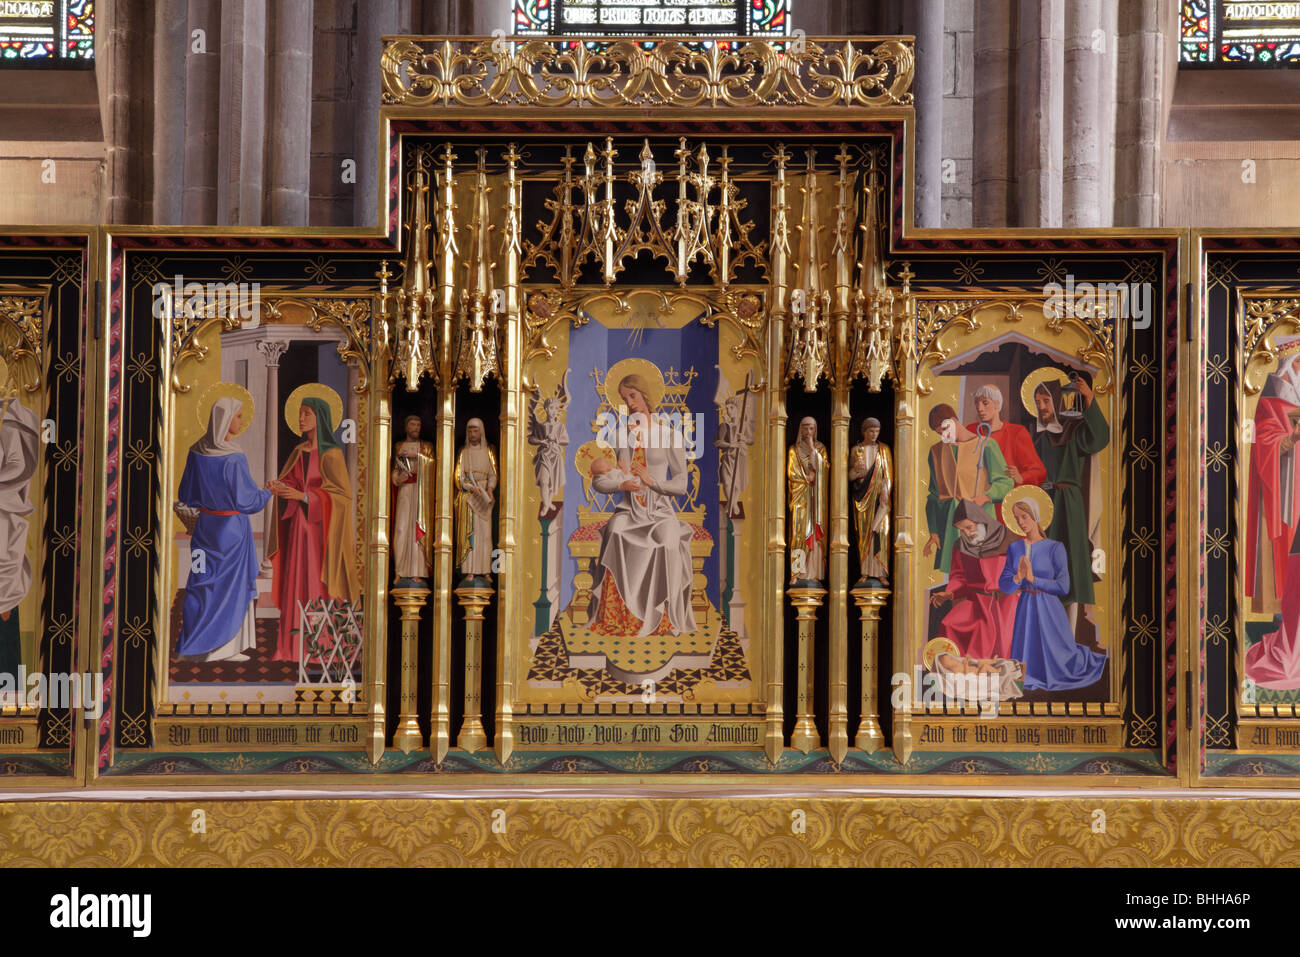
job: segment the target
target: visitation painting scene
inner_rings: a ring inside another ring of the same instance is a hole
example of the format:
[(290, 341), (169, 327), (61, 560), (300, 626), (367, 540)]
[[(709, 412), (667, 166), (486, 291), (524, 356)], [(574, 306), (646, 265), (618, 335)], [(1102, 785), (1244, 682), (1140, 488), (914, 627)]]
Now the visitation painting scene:
[(277, 311), (279, 321), (223, 332), (208, 326), (210, 350), (203, 362), (188, 365), (191, 389), (175, 399), (173, 522), (175, 589), (172, 598), (167, 700), (178, 704), (198, 702), (256, 703), (328, 700), (330, 695), (356, 701), (361, 683), (364, 502), (357, 484), (364, 416), (356, 391), (357, 369), (341, 355), (342, 331), (317, 323), (308, 326), (309, 306), (286, 306)]

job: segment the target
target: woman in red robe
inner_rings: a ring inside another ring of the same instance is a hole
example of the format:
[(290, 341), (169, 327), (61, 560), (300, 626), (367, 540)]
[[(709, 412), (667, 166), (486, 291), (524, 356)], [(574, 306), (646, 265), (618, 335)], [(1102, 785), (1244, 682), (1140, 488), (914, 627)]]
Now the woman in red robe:
[(1008, 529), (971, 500), (960, 501), (954, 514), (954, 525), (961, 535), (953, 552), (950, 576), (943, 589), (931, 596), (931, 604), (936, 608), (948, 602), (953, 604), (940, 623), (940, 634), (953, 640), (963, 656), (979, 660), (1009, 658), (1016, 611), (1019, 595), (1001, 592), (999, 578), (1004, 567), (1006, 550), (1014, 539)]
[(353, 531), (353, 496), (342, 451), (334, 438), (329, 404), (322, 398), (310, 396), (303, 399), (299, 411), (299, 427), (302, 441), (295, 447), (279, 477), (268, 485), (277, 498), (276, 513), (270, 523), (267, 551), (274, 563), (274, 592), (280, 612), (280, 626), (273, 661), (299, 661), (301, 641), (301, 609), (311, 601), (325, 599), (353, 602), (359, 597)]

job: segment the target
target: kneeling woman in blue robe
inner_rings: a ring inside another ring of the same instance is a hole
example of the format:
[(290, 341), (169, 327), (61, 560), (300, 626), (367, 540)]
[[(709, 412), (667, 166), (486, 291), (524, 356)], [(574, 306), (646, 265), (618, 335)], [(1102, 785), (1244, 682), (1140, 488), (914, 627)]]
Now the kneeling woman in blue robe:
[(245, 455), (232, 440), (242, 426), (243, 406), (239, 398), (223, 397), (213, 402), (207, 433), (190, 448), (178, 492), (179, 503), (199, 510), (191, 541), (192, 554), (202, 549), (203, 562), (189, 574), (182, 609), (182, 626), (176, 648), (177, 656), (204, 661), (244, 661), (256, 644), (256, 622), (254, 608), (258, 563), (249, 515), (263, 510), (273, 494), (256, 486)]
[(1015, 501), (1011, 509), (1012, 517), (1025, 538), (1010, 545), (999, 583), (1000, 589), (1007, 594), (1019, 593), (1013, 628), (1011, 657), (1024, 665), (1024, 689), (1055, 691), (1087, 687), (1100, 679), (1107, 657), (1076, 643), (1062, 599), (1070, 587), (1068, 557), (1063, 543), (1045, 538), (1042, 530), (1039, 505), (1033, 498), (1025, 497)]

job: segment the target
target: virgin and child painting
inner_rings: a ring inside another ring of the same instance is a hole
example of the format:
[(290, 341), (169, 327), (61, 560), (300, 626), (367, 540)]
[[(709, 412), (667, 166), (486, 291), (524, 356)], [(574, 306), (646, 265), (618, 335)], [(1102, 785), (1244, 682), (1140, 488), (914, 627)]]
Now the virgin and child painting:
[(1300, 457), (1294, 450), (1300, 434), (1300, 337), (1278, 337), (1277, 358), (1254, 396), (1247, 390), (1244, 410), (1246, 427), (1242, 429), (1246, 484), (1242, 519), (1245, 529), (1241, 579), (1244, 584), (1243, 616), (1245, 625), (1244, 686), (1248, 703), (1279, 703), (1300, 700), (1300, 490), (1296, 487), (1300, 471)]
[[(359, 685), (361, 654), (361, 565), (356, 544), (362, 504), (356, 493), (356, 413), (343, 405), (356, 377), (338, 356), (336, 339), (323, 340), (304, 327), (273, 325), (221, 335), (218, 354), (207, 357), (220, 381), (196, 383), (177, 405), (177, 483), (174, 496), (177, 587), (172, 606), (172, 637), (168, 674), (169, 701), (290, 702), (303, 686)], [(254, 393), (273, 402), (260, 408)]]
[(7, 362), (4, 341), (10, 329), (0, 330), (0, 675), (10, 676), (8, 687), (13, 688), (21, 665), (32, 671), (38, 667), (37, 642), (40, 629), (39, 588), (33, 588), (33, 568), (40, 568), (40, 529), (43, 522), (41, 468), (45, 443), (41, 441), (42, 426), (38, 412), (42, 407), (43, 389), (27, 389), (29, 383), (19, 363)]
[(537, 480), (526, 490), (524, 516), (537, 523), (537, 535), (525, 535), (526, 595), (537, 597), (528, 610), (526, 697), (538, 700), (642, 700), (647, 687), (664, 703), (712, 695), (719, 700), (744, 700), (752, 695), (752, 648), (744, 621), (748, 584), (756, 578), (759, 556), (744, 517), (753, 512), (746, 462), (758, 420), (758, 397), (745, 389), (747, 368), (719, 346), (723, 335), (698, 300), (687, 296), (670, 303), (656, 292), (626, 296), (630, 309), (600, 298), (585, 305), (584, 323), (551, 334), (566, 341), (567, 351), (537, 362), (531, 372), (536, 388), (526, 440)]
[(1107, 528), (1116, 519), (1107, 513), (1112, 411), (1108, 397), (1092, 389), (1098, 370), (1057, 346), (1011, 332), (961, 352), (934, 368), (934, 391), (922, 405), (921, 475), (927, 478), (924, 490), (923, 567), (930, 569), (925, 594), (923, 664), (939, 675), (984, 673), (1005, 676), (999, 695), (1002, 700), (1109, 701), (1108, 648), (1112, 617), (1106, 576)]

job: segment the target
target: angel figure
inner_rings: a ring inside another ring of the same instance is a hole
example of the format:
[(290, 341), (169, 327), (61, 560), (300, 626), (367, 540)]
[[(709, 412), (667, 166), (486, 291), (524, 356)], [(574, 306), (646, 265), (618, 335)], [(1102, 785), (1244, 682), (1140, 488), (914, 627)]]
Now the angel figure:
[(533, 461), (536, 482), (541, 498), (540, 517), (546, 517), (553, 511), (555, 498), (563, 491), (565, 474), (563, 449), (570, 442), (564, 417), (570, 398), (567, 381), (569, 373), (566, 369), (554, 395), (540, 400), (540, 389), (530, 394), (527, 441), (536, 448)]

